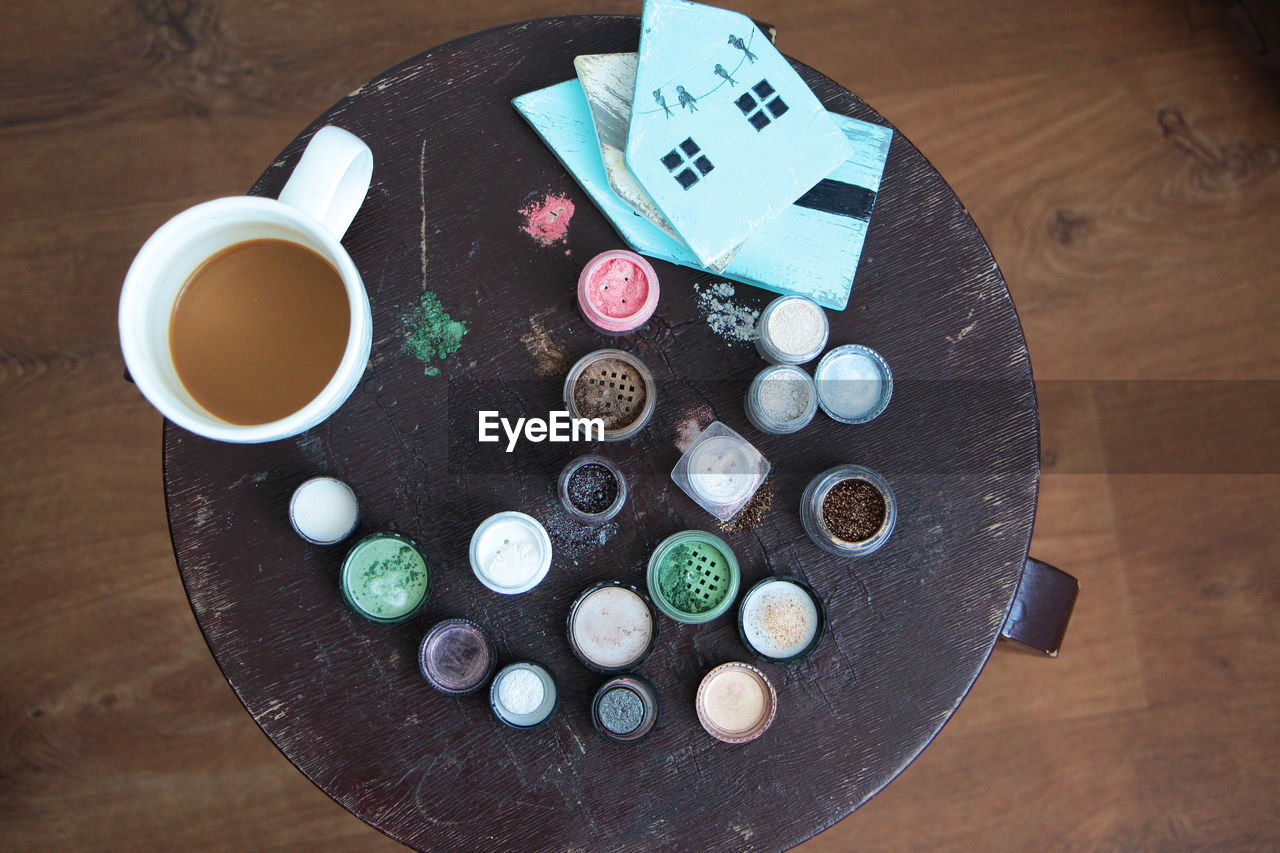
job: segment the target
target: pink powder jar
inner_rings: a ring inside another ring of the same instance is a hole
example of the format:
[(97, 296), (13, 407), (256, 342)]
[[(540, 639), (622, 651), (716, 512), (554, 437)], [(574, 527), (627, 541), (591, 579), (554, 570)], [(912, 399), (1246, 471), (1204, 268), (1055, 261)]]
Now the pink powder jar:
[(659, 285), (657, 275), (648, 261), (636, 253), (620, 249), (603, 252), (592, 259), (581, 272), (578, 284), (578, 301), (581, 312), (590, 326), (606, 335), (623, 335), (638, 329), (654, 314), (659, 296)]

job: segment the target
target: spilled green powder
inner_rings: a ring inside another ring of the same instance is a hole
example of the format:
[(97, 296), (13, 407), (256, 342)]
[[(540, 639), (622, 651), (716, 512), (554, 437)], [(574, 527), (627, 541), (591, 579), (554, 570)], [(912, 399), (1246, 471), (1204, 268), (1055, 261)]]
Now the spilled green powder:
[[(719, 551), (705, 544), (689, 545), (681, 543), (671, 548), (664, 554), (657, 571), (657, 585), (662, 598), (675, 609), (683, 613), (698, 614), (712, 610), (722, 601), (729, 585), (727, 562)], [(712, 560), (717, 564), (715, 569), (710, 569), (709, 564)], [(718, 574), (719, 582), (713, 579)]]
[(424, 373), (431, 376), (438, 375), (440, 368), (429, 363), (433, 361), (445, 359), (460, 348), (462, 338), (467, 332), (466, 321), (455, 320), (445, 311), (437, 295), (428, 290), (423, 293), (418, 305), (402, 318), (407, 331), (404, 349), (425, 364)]

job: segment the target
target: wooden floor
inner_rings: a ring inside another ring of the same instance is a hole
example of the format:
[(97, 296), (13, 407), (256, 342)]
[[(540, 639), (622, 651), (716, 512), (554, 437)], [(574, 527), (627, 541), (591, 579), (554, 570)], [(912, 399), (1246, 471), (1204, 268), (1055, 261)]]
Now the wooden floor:
[[(931, 158), (965, 201), (1001, 263), (1024, 324), (1041, 395), (1045, 471), (1033, 552), (1079, 576), (1083, 592), (1060, 659), (1048, 661), (1000, 647), (951, 724), (899, 779), (856, 814), (805, 845), (814, 853), (851, 849), (1275, 849), (1280, 843), (1280, 435), (1280, 75), (1251, 64), (1226, 31), (1220, 3), (1158, 0), (861, 0), (738, 1), (735, 8), (778, 25), (778, 46), (862, 95)], [(114, 308), (130, 257), (153, 228), (190, 203), (242, 191), (311, 118), (375, 73), (444, 40), (503, 23), (568, 12), (639, 12), (640, 0), (277, 2), (12, 0), (0, 26), (0, 849), (389, 850), (397, 846), (343, 811), (300, 775), (260, 732), (223, 680), (194, 623), (175, 569), (163, 505), (159, 417), (121, 377)]]

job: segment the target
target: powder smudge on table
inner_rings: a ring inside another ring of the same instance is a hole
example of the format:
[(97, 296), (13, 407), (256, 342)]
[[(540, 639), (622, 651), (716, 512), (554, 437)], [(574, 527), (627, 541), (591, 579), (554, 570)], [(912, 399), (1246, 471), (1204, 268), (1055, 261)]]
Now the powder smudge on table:
[(562, 195), (547, 194), (539, 201), (531, 202), (518, 211), (526, 220), (520, 229), (543, 247), (548, 247), (558, 242), (564, 242), (567, 238), (569, 225), (575, 210), (575, 205), (570, 199)]
[(564, 375), (568, 368), (568, 350), (564, 345), (556, 341), (543, 321), (552, 313), (553, 309), (547, 309), (528, 318), (529, 328), (519, 339), (534, 360), (534, 374), (539, 378), (553, 378)]
[(462, 339), (468, 330), (466, 321), (453, 319), (444, 309), (440, 300), (433, 291), (424, 291), (417, 305), (402, 317), (405, 333), (404, 350), (413, 355), (425, 364), (424, 373), (433, 376), (439, 374), (440, 368), (431, 362), (445, 359), (460, 348)]

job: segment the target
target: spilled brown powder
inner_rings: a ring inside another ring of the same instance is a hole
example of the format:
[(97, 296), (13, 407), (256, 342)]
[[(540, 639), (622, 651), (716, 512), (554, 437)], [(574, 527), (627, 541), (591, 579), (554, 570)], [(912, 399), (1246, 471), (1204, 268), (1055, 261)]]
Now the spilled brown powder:
[(677, 425), (676, 433), (675, 446), (682, 454), (688, 451), (707, 427), (716, 420), (715, 412), (710, 406), (703, 404), (686, 409)]
[(742, 509), (727, 521), (717, 521), (722, 532), (733, 534), (748, 532), (755, 529), (763, 522), (769, 511), (773, 498), (773, 492), (767, 479)]
[(833, 486), (823, 500), (822, 515), (826, 527), (836, 538), (848, 542), (862, 542), (874, 536), (883, 526), (886, 515), (886, 505), (884, 497), (874, 485), (867, 481), (859, 479), (846, 479)]
[(552, 378), (565, 375), (568, 368), (568, 352), (566, 348), (554, 340), (543, 321), (554, 309), (548, 309), (528, 318), (529, 328), (519, 339), (534, 360), (534, 374), (540, 378)]

